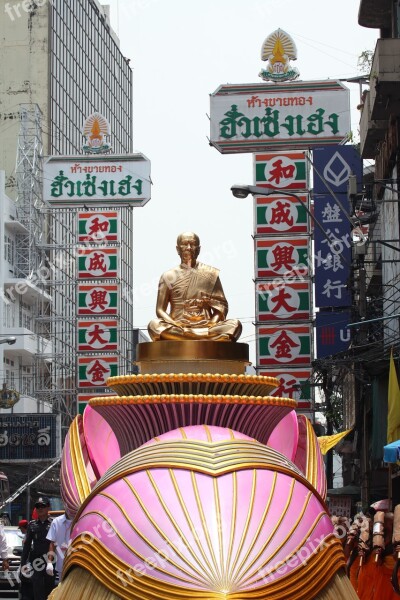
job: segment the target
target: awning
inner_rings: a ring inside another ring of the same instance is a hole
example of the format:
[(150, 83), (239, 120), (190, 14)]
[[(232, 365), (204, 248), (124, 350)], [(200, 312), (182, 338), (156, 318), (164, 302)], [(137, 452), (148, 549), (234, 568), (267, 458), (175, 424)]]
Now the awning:
[(398, 440), (384, 446), (384, 462), (389, 463), (397, 463), (400, 459), (400, 440)]

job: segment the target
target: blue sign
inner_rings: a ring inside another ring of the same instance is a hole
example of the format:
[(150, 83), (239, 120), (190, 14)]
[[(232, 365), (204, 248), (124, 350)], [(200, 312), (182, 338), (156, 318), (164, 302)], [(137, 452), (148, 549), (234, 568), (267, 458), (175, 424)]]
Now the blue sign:
[(362, 160), (358, 151), (353, 145), (321, 146), (313, 150), (313, 189), (315, 194), (340, 194), (340, 200), (347, 197), (348, 182), (350, 175), (355, 175), (357, 183), (357, 191), (361, 192), (363, 173), (362, 164)]
[[(351, 306), (352, 300), (349, 282), (351, 268), (352, 254), (351, 225), (345, 213), (331, 195), (314, 196), (314, 218), (321, 226), (323, 231), (318, 227), (314, 227), (314, 262), (315, 284), (315, 305), (319, 307), (342, 307)], [(348, 208), (349, 203), (346, 199), (345, 209)]]
[(347, 350), (349, 346), (351, 338), (351, 334), (350, 330), (347, 326), (351, 321), (351, 314), (349, 310), (344, 311), (324, 312), (319, 311), (316, 315), (316, 331), (317, 353), (317, 358), (321, 358), (342, 352)]

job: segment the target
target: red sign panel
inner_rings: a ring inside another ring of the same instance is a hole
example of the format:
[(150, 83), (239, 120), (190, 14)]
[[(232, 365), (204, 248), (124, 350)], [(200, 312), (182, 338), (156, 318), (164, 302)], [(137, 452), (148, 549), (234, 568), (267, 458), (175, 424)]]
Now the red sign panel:
[(78, 290), (77, 315), (82, 316), (103, 315), (101, 316), (118, 315), (118, 284), (113, 284), (107, 285), (103, 284), (97, 285), (93, 284), (88, 284), (78, 283)]

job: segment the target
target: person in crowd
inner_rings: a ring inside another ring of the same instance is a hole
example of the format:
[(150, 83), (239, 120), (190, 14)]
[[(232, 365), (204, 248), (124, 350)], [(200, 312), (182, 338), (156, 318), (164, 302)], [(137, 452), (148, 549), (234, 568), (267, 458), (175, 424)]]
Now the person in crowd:
[[(53, 519), (46, 539), (50, 541), (49, 552), (49, 559), (46, 568), (46, 572), (50, 575), (56, 574), (56, 582), (58, 582), (61, 577), (64, 559), (69, 544), (72, 520), (66, 511), (65, 513)], [(55, 558), (56, 564), (54, 565), (54, 560)]]
[(5, 571), (9, 569), (8, 552), (7, 542), (4, 530), (3, 524), (0, 521), (0, 557), (2, 562), (1, 565), (2, 570)]
[(32, 584), (33, 600), (47, 600), (48, 596), (54, 587), (54, 575), (49, 575), (46, 571), (50, 541), (46, 538), (51, 525), (51, 518), (49, 517), (50, 503), (49, 499), (45, 497), (39, 497), (34, 506), (37, 512), (37, 518), (29, 522), (21, 556), (21, 572), (24, 577), (24, 566), (26, 571), (29, 562), (31, 566), (31, 578)]
[(23, 537), (23, 542), (24, 542), (27, 531), (28, 525), (28, 521), (25, 519), (21, 519), (18, 523), (18, 527)]

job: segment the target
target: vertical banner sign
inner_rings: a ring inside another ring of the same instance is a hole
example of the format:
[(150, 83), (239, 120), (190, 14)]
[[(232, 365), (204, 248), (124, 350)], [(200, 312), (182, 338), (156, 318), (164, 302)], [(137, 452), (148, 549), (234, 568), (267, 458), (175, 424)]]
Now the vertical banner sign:
[(263, 237), (255, 240), (256, 250), (256, 278), (297, 277), (303, 277), (308, 275), (309, 251), (309, 241), (308, 237), (284, 238)]
[(309, 186), (308, 177), (308, 170), (305, 151), (297, 152), (282, 152), (258, 153), (254, 155), (254, 180), (256, 185), (260, 185), (267, 188), (281, 190), (307, 190)]
[(99, 315), (104, 316), (117, 315), (119, 302), (118, 299), (118, 284), (96, 285), (93, 283), (88, 284), (78, 283), (77, 316), (86, 316)]
[(110, 356), (103, 355), (99, 356), (78, 356), (78, 388), (87, 388), (106, 387), (106, 382), (109, 377), (117, 376), (118, 372), (118, 356)]
[(90, 320), (78, 321), (78, 351), (92, 351), (118, 351), (118, 322), (116, 319), (110, 320), (98, 320)]
[(317, 358), (323, 358), (341, 352), (348, 350), (351, 339), (351, 332), (348, 325), (351, 321), (351, 313), (349, 309), (342, 311), (327, 312), (319, 311), (316, 315), (316, 330)]
[(297, 400), (297, 409), (304, 410), (309, 410), (312, 408), (313, 398), (309, 381), (312, 374), (312, 369), (297, 369), (285, 368), (283, 369), (270, 369), (258, 372), (261, 375), (275, 377), (279, 380), (279, 385), (271, 394), (271, 396), (284, 397), (288, 397)]
[(78, 242), (83, 244), (92, 243), (90, 244), (117, 242), (118, 240), (118, 211), (100, 211), (98, 212), (78, 212)]
[(254, 203), (255, 212), (254, 216), (255, 230), (255, 235), (281, 235), (310, 234), (309, 220), (306, 208), (308, 205), (308, 196), (304, 194), (299, 195), (301, 202), (294, 198), (286, 195), (283, 191), (281, 194), (273, 195), (267, 197), (259, 196), (255, 196)]
[(118, 273), (117, 268), (117, 264), (118, 248), (78, 248), (78, 279), (105, 278), (116, 278)]
[(281, 321), (286, 320), (290, 321), (305, 320), (310, 319), (310, 281), (281, 283), (273, 281), (262, 282), (256, 283), (256, 312), (257, 322), (276, 321)]
[(355, 175), (359, 188), (362, 181), (362, 163), (358, 152), (352, 145), (323, 147), (315, 149), (313, 153), (314, 186), (315, 197), (314, 210), (316, 219), (322, 226), (325, 231), (325, 236), (319, 228), (315, 228), (315, 302), (318, 307), (350, 307), (352, 302), (349, 280), (352, 255), (351, 230), (352, 226), (350, 220), (351, 209), (347, 195), (348, 183), (350, 175)]
[(299, 325), (295, 324), (274, 326), (257, 326), (258, 352), (258, 364), (262, 366), (284, 366), (288, 365), (309, 367), (311, 360), (311, 324), (305, 324)]

